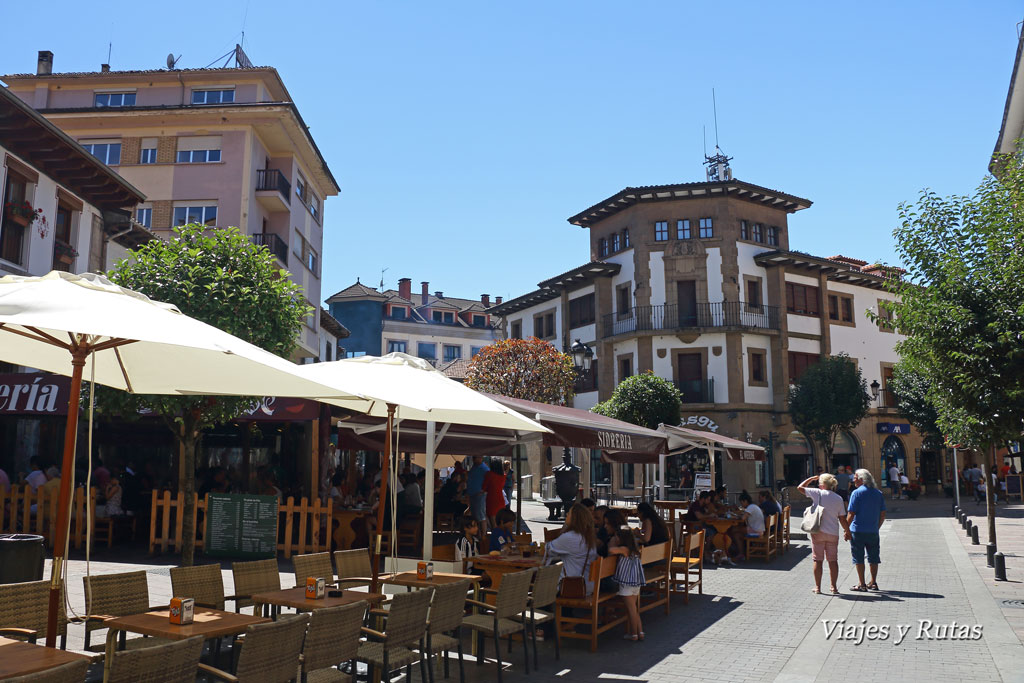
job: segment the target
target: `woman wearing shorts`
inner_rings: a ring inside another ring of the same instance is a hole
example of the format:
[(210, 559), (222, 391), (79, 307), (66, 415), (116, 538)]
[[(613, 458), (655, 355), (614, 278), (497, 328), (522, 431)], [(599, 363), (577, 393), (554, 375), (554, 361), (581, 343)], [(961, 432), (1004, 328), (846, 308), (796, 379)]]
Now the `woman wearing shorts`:
[[(837, 581), (839, 569), (837, 555), (840, 528), (848, 529), (845, 504), (840, 495), (835, 490), (837, 483), (836, 477), (826, 472), (820, 475), (809, 477), (798, 486), (798, 490), (811, 499), (812, 503), (822, 508), (820, 531), (810, 534), (812, 547), (813, 569), (815, 585), (813, 592), (819, 595), (823, 571), (822, 560), (828, 560), (832, 595), (838, 595)], [(818, 483), (818, 488), (808, 488), (816, 479)]]

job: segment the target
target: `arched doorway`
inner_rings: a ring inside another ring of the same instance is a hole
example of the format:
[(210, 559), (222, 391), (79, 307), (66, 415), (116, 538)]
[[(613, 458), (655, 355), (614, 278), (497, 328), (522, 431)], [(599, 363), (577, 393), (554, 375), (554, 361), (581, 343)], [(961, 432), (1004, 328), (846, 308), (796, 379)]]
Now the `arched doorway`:
[(839, 466), (848, 466), (856, 469), (859, 465), (859, 451), (858, 442), (855, 436), (847, 430), (837, 435), (834, 445), (833, 454), (833, 470)]
[(788, 485), (797, 485), (810, 475), (813, 461), (813, 449), (809, 440), (801, 433), (793, 430), (782, 444), (782, 449), (784, 457), (784, 479)]
[(896, 435), (890, 435), (884, 440), (881, 451), (881, 478), (882, 486), (888, 486), (888, 469), (894, 461), (900, 471), (906, 472), (906, 459), (905, 450), (902, 441)]

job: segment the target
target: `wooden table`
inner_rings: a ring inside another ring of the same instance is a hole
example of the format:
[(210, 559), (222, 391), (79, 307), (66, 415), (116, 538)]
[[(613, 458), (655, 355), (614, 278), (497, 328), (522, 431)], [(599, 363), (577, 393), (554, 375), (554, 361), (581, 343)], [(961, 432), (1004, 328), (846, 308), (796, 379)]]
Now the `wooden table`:
[(717, 549), (727, 552), (731, 540), (728, 533), (732, 526), (743, 523), (743, 519), (739, 517), (735, 518), (711, 517), (706, 517), (703, 522), (712, 526), (716, 529), (716, 533), (712, 540), (713, 545)]
[(91, 660), (89, 656), (66, 651), (54, 648), (48, 648), (41, 645), (0, 637), (0, 679), (6, 679), (48, 670), (77, 660)]
[(670, 524), (675, 522), (677, 511), (681, 514), (687, 510), (690, 504), (690, 501), (677, 500), (657, 500), (653, 503), (657, 508), (667, 510), (669, 513), (669, 519), (666, 521)]
[(316, 609), (352, 604), (359, 601), (366, 601), (372, 604), (378, 604), (387, 597), (379, 593), (373, 593), (351, 590), (343, 590), (341, 597), (330, 597), (325, 591), (325, 597), (321, 599), (307, 599), (305, 595), (305, 586), (299, 586), (293, 588), (254, 594), (251, 598), (256, 606), (255, 612), (259, 612), (263, 605), (273, 605), (275, 617), (281, 607), (293, 608), (299, 611), (312, 611)]
[(337, 521), (338, 525), (333, 531), (333, 537), (339, 549), (345, 550), (352, 549), (359, 536), (352, 525), (357, 520), (361, 520), (371, 514), (371, 509), (367, 507), (365, 508), (358, 508), (342, 509), (334, 508), (332, 512), (333, 520)]
[(485, 555), (478, 555), (464, 559), (464, 567), (468, 564), (472, 564), (474, 568), (482, 570), (491, 580), (490, 588), (495, 590), (499, 588), (502, 578), (506, 574), (543, 566), (543, 556), (538, 554), (530, 557), (524, 557), (520, 555), (497, 556)]
[(480, 575), (435, 572), (430, 579), (420, 579), (415, 571), (409, 571), (381, 577), (381, 583), (403, 586), (410, 588), (429, 588), (465, 580), (472, 582), (477, 589), (482, 578)]

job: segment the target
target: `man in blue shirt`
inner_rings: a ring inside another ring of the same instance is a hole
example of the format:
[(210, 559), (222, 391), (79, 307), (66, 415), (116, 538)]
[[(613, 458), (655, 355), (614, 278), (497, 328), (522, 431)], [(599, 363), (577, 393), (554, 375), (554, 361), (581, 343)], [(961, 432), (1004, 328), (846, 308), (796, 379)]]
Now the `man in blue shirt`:
[[(859, 584), (851, 587), (851, 591), (864, 592), (871, 590), (879, 590), (876, 580), (879, 561), (879, 529), (886, 519), (885, 497), (877, 488), (874, 478), (867, 469), (859, 469), (855, 471), (853, 483), (856, 488), (850, 495), (847, 518), (850, 528), (845, 533), (845, 538), (850, 541), (853, 559), (858, 574)], [(871, 582), (865, 585), (864, 560), (865, 550), (870, 568)]]
[(479, 522), (483, 531), (486, 532), (486, 493), (482, 488), (485, 476), (490, 469), (483, 461), (483, 456), (476, 455), (472, 457), (474, 465), (468, 474), (466, 492), (470, 500), (470, 507), (473, 518)]

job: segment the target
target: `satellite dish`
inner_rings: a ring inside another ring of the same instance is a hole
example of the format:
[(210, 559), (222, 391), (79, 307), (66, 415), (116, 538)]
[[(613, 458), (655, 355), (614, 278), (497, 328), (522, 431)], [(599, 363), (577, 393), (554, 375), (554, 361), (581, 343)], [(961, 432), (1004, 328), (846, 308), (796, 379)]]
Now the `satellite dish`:
[(180, 56), (176, 59), (173, 54), (174, 53), (169, 53), (166, 60), (167, 69), (171, 70), (175, 69), (176, 62), (180, 59)]

